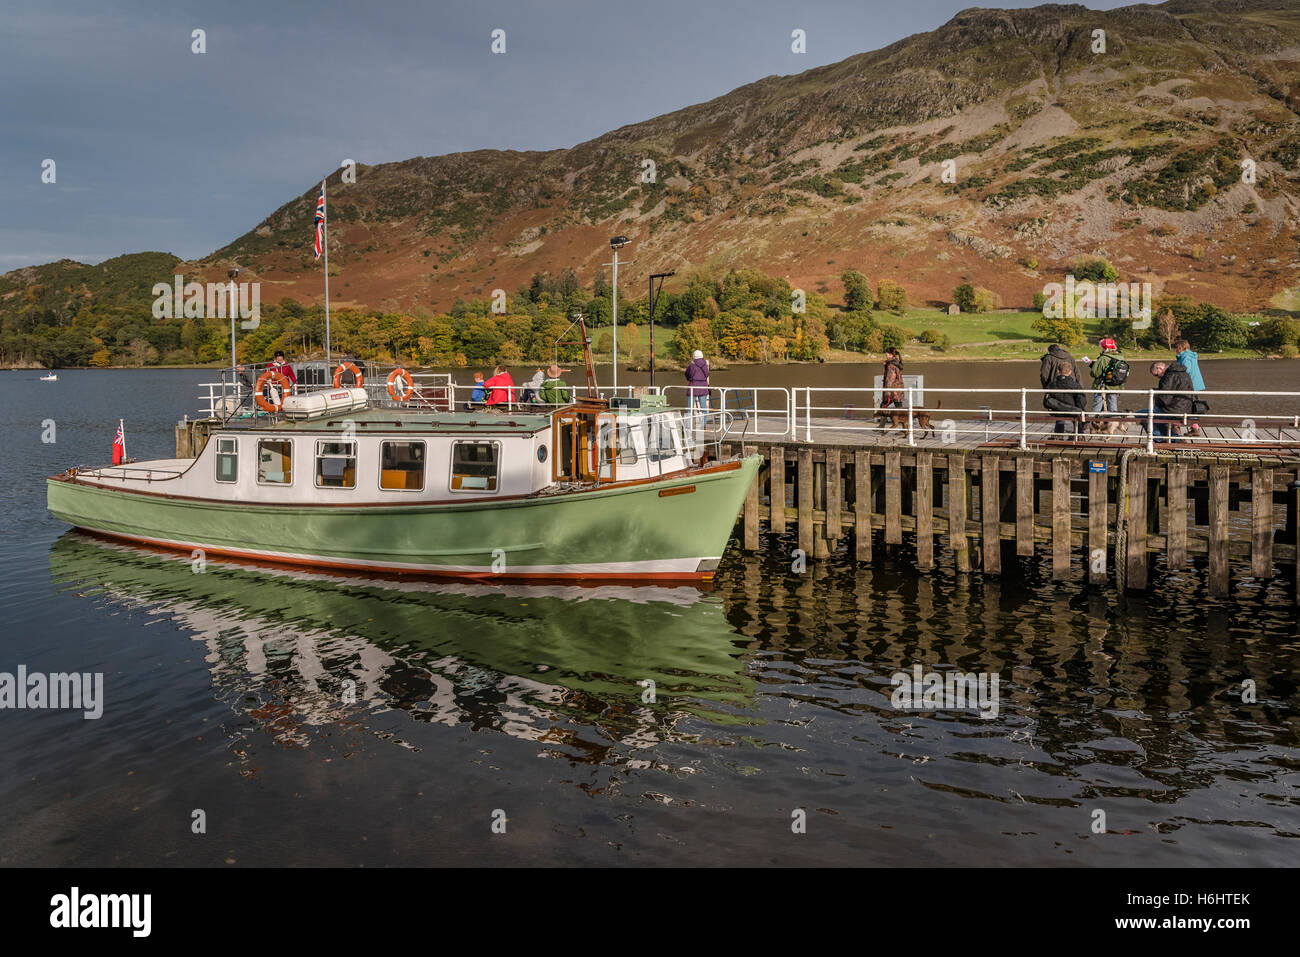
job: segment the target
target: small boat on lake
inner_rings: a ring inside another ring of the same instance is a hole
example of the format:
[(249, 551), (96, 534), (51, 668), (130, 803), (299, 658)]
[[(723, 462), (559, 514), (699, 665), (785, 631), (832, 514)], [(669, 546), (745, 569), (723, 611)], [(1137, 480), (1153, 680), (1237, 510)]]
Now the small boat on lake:
[(550, 410), (514, 408), (504, 412), (418, 407), (399, 400), (379, 407), (363, 387), (339, 387), (266, 398), (259, 381), (260, 414), (228, 415), (214, 425), (197, 457), (68, 470), (47, 480), (48, 509), (58, 518), (85, 531), (155, 546), (284, 564), (404, 574), (514, 580), (708, 581), (714, 575), (762, 458), (757, 455), (720, 459), (688, 413), (669, 406), (662, 396), (598, 398), (589, 366), (588, 393)]
[(51, 372), (44, 375), (40, 377), (40, 381), (52, 382), (58, 380), (57, 374)]

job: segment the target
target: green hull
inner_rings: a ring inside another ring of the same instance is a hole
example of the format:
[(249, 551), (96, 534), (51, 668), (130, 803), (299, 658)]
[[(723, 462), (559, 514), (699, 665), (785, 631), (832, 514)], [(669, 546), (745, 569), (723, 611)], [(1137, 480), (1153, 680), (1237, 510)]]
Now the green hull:
[[(189, 500), (134, 493), (52, 478), (48, 482), (48, 509), (58, 518), (81, 529), (160, 546), (300, 565), (423, 574), (524, 579), (576, 578), (709, 579), (725, 550), (746, 495), (757, 474), (761, 456), (749, 456), (735, 469), (693, 474), (646, 484), (487, 503), (355, 507), (276, 505)], [(690, 493), (660, 494), (693, 485)]]

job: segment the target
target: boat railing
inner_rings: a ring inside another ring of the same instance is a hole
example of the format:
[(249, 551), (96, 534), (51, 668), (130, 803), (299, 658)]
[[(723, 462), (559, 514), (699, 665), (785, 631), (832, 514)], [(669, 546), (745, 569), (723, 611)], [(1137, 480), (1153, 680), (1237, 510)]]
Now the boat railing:
[(176, 469), (152, 467), (140, 467), (129, 465), (117, 465), (115, 466), (96, 466), (76, 467), (68, 470), (68, 474), (73, 477), (82, 476), (91, 476), (97, 479), (114, 479), (124, 481), (143, 481), (147, 483), (169, 481), (180, 478), (187, 469)]

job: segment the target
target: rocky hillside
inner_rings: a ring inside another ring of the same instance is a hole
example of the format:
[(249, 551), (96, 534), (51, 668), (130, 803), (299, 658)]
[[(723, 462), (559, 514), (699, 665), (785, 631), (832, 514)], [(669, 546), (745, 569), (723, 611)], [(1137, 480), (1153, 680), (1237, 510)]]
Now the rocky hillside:
[[(605, 134), (567, 150), (533, 153), (482, 151), (358, 167), (355, 184), (330, 175), (332, 300), (390, 310), (430, 309), (526, 284), (533, 274), (574, 266), (585, 281), (608, 257), (607, 239), (621, 232), (636, 244), (626, 286), (639, 293), (648, 272), (754, 265), (813, 291), (851, 267), (904, 285), (914, 302), (945, 301), (962, 280), (991, 288), (1006, 305), (1024, 305), (1079, 254), (1102, 254), (1128, 278), (1239, 310), (1298, 306), (1300, 172), (1300, 7), (1293, 0), (1173, 0), (1100, 13), (1075, 4), (1022, 10), (966, 10), (932, 32), (797, 75), (764, 78), (716, 99)], [(322, 277), (309, 249), (315, 185), (222, 249), (183, 270), (219, 280), (232, 262), (263, 283), (263, 300), (320, 301)], [(1255, 161), (1255, 182), (1242, 182), (1242, 160)], [(1105, 30), (1105, 52), (1097, 51), (1096, 30)], [(948, 160), (956, 182), (944, 181)]]

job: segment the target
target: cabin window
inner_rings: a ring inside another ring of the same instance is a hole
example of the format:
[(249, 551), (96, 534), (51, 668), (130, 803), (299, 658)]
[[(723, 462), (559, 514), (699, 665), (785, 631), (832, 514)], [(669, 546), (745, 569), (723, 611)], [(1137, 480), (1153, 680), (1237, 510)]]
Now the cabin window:
[(451, 479), (450, 488), (454, 491), (495, 491), (498, 485), (500, 446), (499, 442), (455, 442), (452, 449)]
[(424, 489), (425, 459), (425, 443), (421, 441), (386, 441), (381, 443), (381, 464), (380, 487), (386, 490), (401, 490), (418, 491)]
[(539, 463), (544, 463), (547, 459), (548, 451), (547, 446), (543, 444), (538, 447), (537, 456)]
[(216, 481), (224, 483), (233, 483), (238, 481), (238, 452), (237, 439), (218, 437), (216, 441)]
[(660, 462), (678, 454), (674, 443), (672, 422), (667, 416), (655, 416), (645, 422), (643, 427), (648, 459), (652, 462)]
[(610, 423), (601, 423), (599, 437), (600, 459), (602, 466), (608, 465), (612, 456), (611, 438), (616, 436), (618, 448), (617, 462), (621, 465), (635, 465), (637, 461), (637, 453), (633, 443), (631, 427), (624, 422), (618, 422), (616, 431), (614, 425)]
[(316, 445), (316, 462), (315, 483), (317, 488), (356, 488), (356, 443), (352, 441), (318, 441)]
[(282, 484), (287, 485), (292, 483), (292, 441), (285, 440), (261, 439), (258, 443), (258, 476), (257, 480), (259, 484)]

